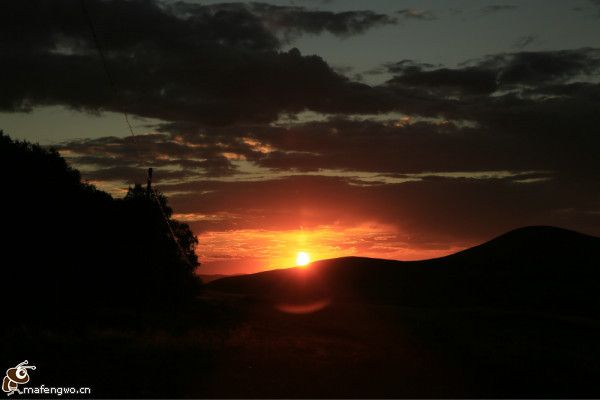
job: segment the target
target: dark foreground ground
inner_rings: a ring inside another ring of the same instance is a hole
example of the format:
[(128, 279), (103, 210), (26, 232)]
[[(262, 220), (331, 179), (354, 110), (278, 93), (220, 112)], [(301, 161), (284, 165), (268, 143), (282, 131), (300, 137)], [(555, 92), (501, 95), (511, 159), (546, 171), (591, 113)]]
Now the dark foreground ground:
[[(206, 292), (194, 307), (187, 311), (150, 318), (112, 312), (101, 317), (111, 323), (85, 324), (74, 330), (12, 326), (4, 330), (0, 348), (5, 369), (26, 359), (38, 368), (30, 373), (30, 386), (89, 386), (94, 397), (452, 397), (600, 397), (600, 387), (597, 383), (600, 372), (600, 321), (594, 318), (504, 309), (476, 308), (418, 308), (345, 302), (334, 302), (316, 312), (301, 314), (280, 311), (274, 303), (254, 301), (238, 296)], [(100, 325), (120, 326), (108, 330)]]
[[(5, 308), (5, 326), (0, 337), (0, 352), (5, 369), (27, 360), (36, 367), (27, 386), (90, 387), (94, 398), (152, 397), (267, 398), (495, 397), (600, 398), (600, 269), (600, 239), (553, 227), (529, 227), (512, 231), (481, 245), (443, 258), (416, 262), (404, 262), (353, 257), (319, 261), (304, 269), (278, 270), (220, 279), (206, 285), (201, 295), (186, 306), (149, 312), (135, 311), (125, 301), (122, 308), (72, 315), (50, 308), (27, 321), (28, 310), (17, 298)], [(18, 311), (20, 319), (11, 318)]]

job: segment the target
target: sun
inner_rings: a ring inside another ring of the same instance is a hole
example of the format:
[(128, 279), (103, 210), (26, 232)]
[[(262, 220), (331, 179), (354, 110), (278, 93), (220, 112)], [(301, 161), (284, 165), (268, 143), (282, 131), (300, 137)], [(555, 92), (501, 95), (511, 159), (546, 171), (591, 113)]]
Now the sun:
[(296, 258), (296, 265), (299, 266), (305, 266), (310, 263), (310, 256), (307, 252), (301, 251), (297, 253)]

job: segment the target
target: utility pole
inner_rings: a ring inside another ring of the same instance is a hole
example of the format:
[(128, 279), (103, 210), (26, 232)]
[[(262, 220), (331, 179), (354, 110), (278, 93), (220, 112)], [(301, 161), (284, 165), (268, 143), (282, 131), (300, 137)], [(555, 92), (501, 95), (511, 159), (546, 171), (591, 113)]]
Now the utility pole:
[(153, 168), (148, 168), (147, 177), (147, 182), (146, 193), (148, 197), (150, 197), (152, 189), (151, 184), (152, 186), (152, 178)]

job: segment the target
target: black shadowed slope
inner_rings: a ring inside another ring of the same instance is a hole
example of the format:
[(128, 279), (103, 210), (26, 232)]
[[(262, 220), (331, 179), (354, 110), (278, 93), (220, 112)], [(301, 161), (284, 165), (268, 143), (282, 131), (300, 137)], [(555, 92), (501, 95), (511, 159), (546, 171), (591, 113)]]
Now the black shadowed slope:
[[(254, 341), (264, 342), (269, 351), (264, 362), (270, 372), (261, 371), (253, 376), (253, 381), (264, 382), (273, 372), (285, 377), (298, 374), (274, 348), (287, 355), (297, 347), (303, 347), (293, 364), (299, 364), (303, 381), (311, 382), (308, 388), (288, 378), (284, 389), (274, 393), (294, 393), (299, 397), (324, 397), (322, 393), (332, 393), (331, 397), (520, 398), (597, 398), (598, 355), (600, 351), (598, 343), (600, 307), (600, 239), (559, 228), (539, 226), (517, 229), (481, 245), (446, 257), (415, 262), (407, 262), (353, 257), (319, 261), (304, 269), (296, 268), (221, 279), (207, 285), (213, 291), (243, 294), (253, 312), (248, 324), (256, 330)], [(234, 357), (244, 359), (249, 364), (261, 359), (252, 341), (247, 338)], [(309, 380), (305, 371), (317, 371)]]
[(322, 298), (417, 306), (463, 306), (496, 305), (596, 313), (600, 308), (600, 239), (564, 229), (544, 226), (534, 226), (514, 230), (481, 245), (442, 258), (412, 262), (350, 257), (318, 261), (306, 269), (295, 268), (221, 279), (211, 283), (209, 287), (215, 290), (238, 293), (280, 301), (308, 301)]

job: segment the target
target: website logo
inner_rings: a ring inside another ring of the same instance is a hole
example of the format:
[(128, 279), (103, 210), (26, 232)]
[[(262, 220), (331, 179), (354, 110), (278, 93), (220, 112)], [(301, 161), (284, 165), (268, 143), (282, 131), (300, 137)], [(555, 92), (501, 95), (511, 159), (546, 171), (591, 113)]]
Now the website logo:
[(28, 365), (28, 360), (25, 360), (14, 367), (7, 370), (4, 379), (3, 377), (2, 390), (9, 396), (16, 392), (20, 394), (24, 393), (17, 387), (20, 385), (26, 384), (30, 379), (28, 372), (28, 369), (33, 370), (37, 367)]

